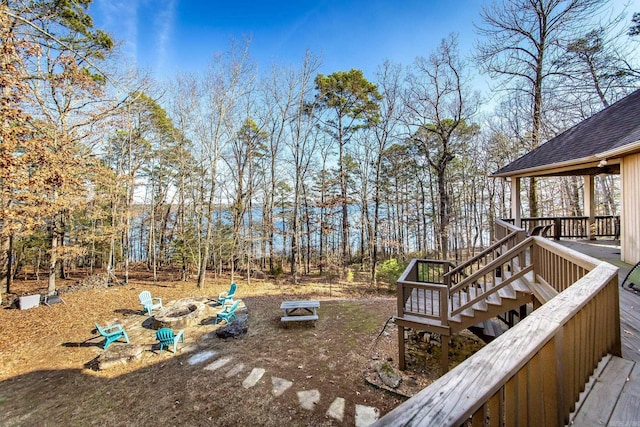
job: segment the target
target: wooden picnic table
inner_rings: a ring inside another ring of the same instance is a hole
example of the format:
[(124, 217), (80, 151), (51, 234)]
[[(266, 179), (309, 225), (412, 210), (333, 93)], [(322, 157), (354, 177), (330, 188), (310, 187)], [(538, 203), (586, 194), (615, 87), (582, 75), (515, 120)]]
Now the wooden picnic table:
[(315, 321), (318, 320), (317, 308), (319, 308), (320, 304), (318, 300), (299, 300), (297, 301), (282, 301), (280, 308), (283, 310), (284, 316), (280, 317), (282, 322), (298, 321), (314, 321), (314, 327), (315, 325)]

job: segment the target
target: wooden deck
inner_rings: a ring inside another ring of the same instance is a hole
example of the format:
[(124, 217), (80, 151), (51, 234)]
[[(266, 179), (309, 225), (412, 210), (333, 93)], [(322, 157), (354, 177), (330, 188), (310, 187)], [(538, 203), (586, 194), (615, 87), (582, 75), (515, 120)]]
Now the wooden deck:
[[(620, 289), (619, 296), (620, 320), (621, 328), (622, 354), (623, 358), (640, 364), (640, 295), (634, 293), (629, 291)], [(592, 241), (577, 241), (559, 241), (557, 243), (598, 259), (611, 263), (619, 268), (619, 282), (621, 283), (633, 266), (620, 261), (620, 249), (618, 241), (608, 241), (604, 240)]]
[[(463, 425), (484, 426), (493, 425), (516, 426), (560, 426), (570, 422), (580, 394), (602, 358), (610, 354), (621, 355), (619, 326), (617, 269), (608, 264), (592, 262), (592, 269), (552, 299), (535, 310), (501, 337), (489, 344), (417, 394), (377, 421), (376, 426), (456, 426)], [(538, 238), (533, 238), (534, 249), (544, 268), (544, 261), (558, 263), (552, 254), (544, 254), (547, 245)], [(552, 247), (568, 263), (575, 260), (574, 270), (586, 261), (577, 254)], [(548, 283), (546, 273), (547, 269), (541, 268), (537, 270), (538, 278)], [(561, 278), (552, 277), (554, 287), (566, 285)]]
[[(623, 358), (607, 357), (601, 362), (582, 396), (572, 420), (574, 425), (585, 426), (600, 426), (604, 425), (619, 426), (640, 425), (640, 295), (621, 288), (619, 292), (620, 326)], [(618, 241), (559, 241), (557, 243), (598, 259), (611, 263), (619, 268), (619, 282), (621, 283), (633, 266), (620, 261), (620, 250)]]
[(607, 356), (601, 362), (591, 378), (576, 407), (576, 412), (572, 415), (570, 424), (578, 426), (632, 426), (640, 424), (640, 372), (640, 368), (637, 363), (613, 356)]
[[(618, 286), (632, 267), (619, 261), (619, 246), (603, 241), (596, 242), (564, 241), (560, 243), (589, 257), (548, 244), (546, 239), (534, 238), (530, 254), (539, 261), (534, 272), (541, 283), (550, 284), (559, 294), (544, 304), (510, 331), (509, 340), (495, 341), (380, 420), (376, 425), (569, 425), (592, 426), (600, 425), (621, 426), (640, 425), (640, 328), (640, 296)], [(408, 282), (399, 310), (429, 311), (426, 315), (439, 313), (438, 298), (427, 298), (419, 292), (413, 292), (414, 283)], [(619, 269), (618, 273), (608, 265), (595, 262), (592, 258), (606, 261)], [(497, 366), (500, 361), (517, 365)], [(426, 288), (438, 293), (438, 287)]]

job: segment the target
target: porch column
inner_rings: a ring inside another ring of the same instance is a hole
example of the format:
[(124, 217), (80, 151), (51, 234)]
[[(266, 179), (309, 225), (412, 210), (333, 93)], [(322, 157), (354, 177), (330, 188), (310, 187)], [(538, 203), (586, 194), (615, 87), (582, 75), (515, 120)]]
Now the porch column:
[(510, 177), (511, 181), (511, 215), (514, 220), (514, 225), (521, 228), (521, 181), (519, 177)]
[(595, 240), (595, 230), (592, 228), (595, 223), (595, 209), (594, 186), (594, 175), (588, 175), (584, 177), (584, 215), (588, 217), (587, 224), (587, 235), (589, 240)]

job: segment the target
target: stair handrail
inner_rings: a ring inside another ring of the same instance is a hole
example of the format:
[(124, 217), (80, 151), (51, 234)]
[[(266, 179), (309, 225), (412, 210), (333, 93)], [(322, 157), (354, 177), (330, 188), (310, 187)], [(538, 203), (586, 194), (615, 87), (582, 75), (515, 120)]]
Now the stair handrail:
[(509, 244), (510, 240), (521, 241), (525, 240), (526, 233), (522, 230), (516, 230), (506, 236), (493, 244), (480, 253), (454, 268), (445, 274), (445, 282), (451, 287), (455, 286), (458, 282), (454, 279), (456, 274), (465, 275), (465, 279), (470, 276), (463, 272), (465, 268), (477, 262), (482, 258), (486, 256), (491, 252), (495, 252), (503, 248), (503, 246)]
[(454, 286), (449, 289), (449, 298), (452, 305), (450, 315), (454, 316), (471, 306), (483, 300), (488, 296), (498, 291), (533, 270), (533, 264), (519, 266), (517, 263), (512, 264), (517, 271), (497, 285), (488, 290), (485, 288), (483, 292), (468, 300), (457, 308), (453, 308), (453, 298), (450, 297), (456, 292), (462, 291), (480, 278), (502, 266), (508, 261), (520, 256), (525, 250), (533, 246), (534, 242), (533, 238), (529, 237), (495, 259)]

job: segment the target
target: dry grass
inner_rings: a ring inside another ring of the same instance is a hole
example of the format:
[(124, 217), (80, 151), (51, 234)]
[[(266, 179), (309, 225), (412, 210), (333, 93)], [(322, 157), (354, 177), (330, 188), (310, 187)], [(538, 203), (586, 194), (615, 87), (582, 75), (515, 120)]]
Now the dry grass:
[[(375, 406), (384, 414), (402, 402), (399, 398), (366, 384), (363, 378), (376, 352), (381, 359), (397, 359), (396, 328), (388, 327), (389, 335), (380, 337), (372, 351), (372, 345), (387, 320), (395, 311), (395, 296), (352, 284), (308, 283), (296, 286), (266, 282), (239, 283), (238, 296), (246, 303), (249, 315), (249, 333), (240, 339), (223, 340), (205, 335), (212, 329), (198, 326), (185, 331), (186, 344), (176, 355), (166, 351), (161, 355), (147, 350), (141, 360), (105, 371), (94, 371), (91, 362), (103, 352), (93, 334), (93, 323), (142, 322), (147, 318), (139, 313), (138, 293), (145, 289), (162, 298), (165, 303), (185, 297), (213, 296), (228, 288), (228, 279), (210, 283), (203, 292), (192, 283), (175, 281), (168, 277), (154, 285), (141, 276), (133, 278), (129, 285), (62, 294), (66, 303), (22, 311), (11, 309), (0, 310), (0, 398), (1, 424), (9, 426), (104, 425), (334, 425), (340, 424), (324, 414), (335, 397), (346, 398), (345, 425), (353, 424), (355, 404)], [(301, 324), (284, 329), (280, 324), (280, 301), (287, 299), (310, 299), (321, 299), (320, 318), (315, 328)], [(226, 367), (214, 372), (203, 370), (204, 364), (192, 366), (186, 362), (192, 354), (203, 350), (217, 350), (221, 357), (232, 357), (232, 364), (244, 364), (245, 370), (233, 378), (225, 378)], [(299, 406), (296, 391), (318, 389), (322, 396), (316, 410), (308, 411)], [(267, 373), (256, 386), (248, 390), (242, 387), (242, 381), (254, 367), (265, 368)], [(293, 386), (280, 397), (272, 396), (272, 376), (293, 381)], [(18, 283), (13, 288), (17, 294), (37, 291), (45, 284), (32, 282)], [(153, 331), (142, 331), (148, 334), (147, 342), (153, 342)]]

